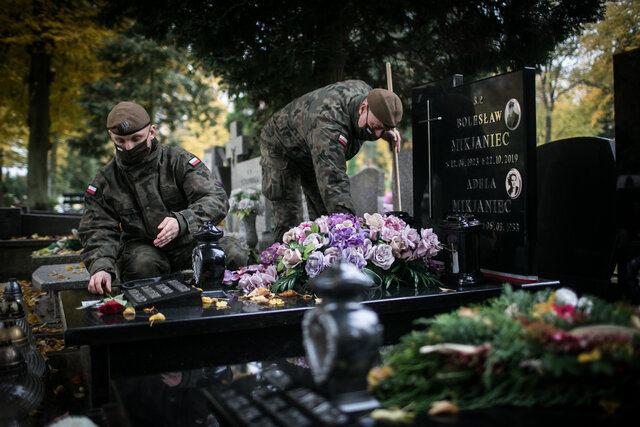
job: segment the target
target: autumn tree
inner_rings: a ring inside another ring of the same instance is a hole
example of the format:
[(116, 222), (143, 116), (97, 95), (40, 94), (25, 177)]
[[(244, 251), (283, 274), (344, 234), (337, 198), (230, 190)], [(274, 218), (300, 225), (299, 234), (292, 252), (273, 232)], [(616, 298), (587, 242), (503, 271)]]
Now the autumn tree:
[(538, 83), (538, 91), (539, 99), (537, 112), (542, 121), (541, 127), (542, 131), (539, 136), (538, 140), (538, 144), (551, 141), (552, 137), (552, 131), (553, 115), (558, 99), (573, 89), (578, 83), (569, 79), (570, 70), (566, 63), (574, 61), (574, 55), (578, 47), (577, 41), (577, 37), (571, 37), (556, 47), (553, 57), (549, 58), (545, 63), (540, 65), (540, 70), (537, 77)]
[(557, 46), (550, 59), (540, 66), (538, 90), (538, 143), (575, 136), (597, 136), (614, 138), (613, 95), (613, 55), (640, 46), (640, 3), (630, 0), (607, 3), (604, 19), (597, 23), (586, 25), (582, 32)]
[(0, 17), (0, 50), (3, 59), (0, 65), (0, 99), (8, 111), (3, 111), (3, 116), (9, 119), (0, 131), (0, 140), (3, 146), (19, 146), (21, 135), (27, 135), (28, 203), (31, 208), (44, 209), (48, 208), (48, 170), (47, 159), (53, 142), (64, 135), (81, 113), (79, 106), (74, 103), (78, 96), (78, 89), (83, 81), (92, 80), (102, 72), (94, 57), (93, 50), (109, 33), (92, 22), (98, 10), (96, 2), (81, 0), (63, 0), (54, 2), (46, 0), (2, 0), (1, 6), (3, 13)]
[(580, 40), (580, 49), (577, 56), (582, 60), (575, 69), (574, 80), (579, 84), (578, 88), (585, 92), (581, 99), (592, 106), (591, 111), (591, 125), (602, 129), (600, 136), (614, 138), (613, 99), (613, 55), (629, 50), (640, 47), (640, 2), (633, 0), (620, 0), (607, 3), (605, 19), (599, 22), (588, 26)]
[(110, 66), (111, 73), (85, 86), (79, 102), (88, 114), (89, 119), (79, 134), (70, 140), (71, 146), (85, 155), (101, 158), (104, 162), (112, 156), (113, 149), (105, 129), (106, 117), (115, 104), (121, 101), (134, 101), (146, 108), (158, 128), (159, 139), (165, 144), (182, 145), (182, 140), (192, 133), (186, 127), (191, 126), (195, 135), (218, 123), (223, 106), (216, 102), (217, 93), (214, 89), (213, 80), (195, 68), (187, 50), (168, 45), (161, 44), (133, 32), (129, 23), (112, 38), (98, 52), (99, 57)]

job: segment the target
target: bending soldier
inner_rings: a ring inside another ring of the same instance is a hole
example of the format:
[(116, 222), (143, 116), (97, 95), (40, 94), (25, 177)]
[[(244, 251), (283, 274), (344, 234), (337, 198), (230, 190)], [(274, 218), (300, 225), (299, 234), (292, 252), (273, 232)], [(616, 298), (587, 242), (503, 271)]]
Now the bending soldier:
[(352, 80), (329, 85), (306, 94), (288, 104), (273, 116), (265, 125), (261, 133), (261, 162), (263, 173), (262, 187), (264, 195), (272, 202), (275, 225), (274, 239), (280, 242), (284, 233), (301, 222), (301, 199), (298, 188), (302, 185), (311, 219), (336, 212), (355, 213), (351, 197), (348, 177), (346, 173), (346, 161), (355, 156), (365, 140), (376, 140), (382, 138), (388, 142), (390, 150), (399, 150), (401, 139), (399, 133), (395, 128), (402, 118), (402, 105), (400, 100), (393, 92), (382, 89), (373, 89), (363, 81)]

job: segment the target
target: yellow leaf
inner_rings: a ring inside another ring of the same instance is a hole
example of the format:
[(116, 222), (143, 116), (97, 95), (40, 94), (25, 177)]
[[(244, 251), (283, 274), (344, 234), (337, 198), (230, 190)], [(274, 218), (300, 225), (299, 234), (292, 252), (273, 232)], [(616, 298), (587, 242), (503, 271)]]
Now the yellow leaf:
[(165, 316), (161, 313), (157, 313), (149, 317), (150, 325), (151, 327), (155, 321), (162, 321), (166, 320)]

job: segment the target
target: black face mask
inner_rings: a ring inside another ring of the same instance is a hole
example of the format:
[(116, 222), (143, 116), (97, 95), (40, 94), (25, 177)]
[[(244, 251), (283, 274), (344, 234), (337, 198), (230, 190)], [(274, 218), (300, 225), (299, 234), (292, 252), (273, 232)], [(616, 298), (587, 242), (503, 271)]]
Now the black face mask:
[(378, 138), (375, 134), (375, 132), (370, 126), (368, 123), (368, 113), (369, 109), (367, 106), (367, 111), (365, 123), (364, 128), (365, 131), (367, 136), (367, 140), (377, 140)]
[(130, 150), (126, 150), (116, 145), (116, 155), (125, 163), (129, 165), (137, 164), (142, 162), (150, 152), (151, 148), (147, 146), (147, 139), (141, 142)]

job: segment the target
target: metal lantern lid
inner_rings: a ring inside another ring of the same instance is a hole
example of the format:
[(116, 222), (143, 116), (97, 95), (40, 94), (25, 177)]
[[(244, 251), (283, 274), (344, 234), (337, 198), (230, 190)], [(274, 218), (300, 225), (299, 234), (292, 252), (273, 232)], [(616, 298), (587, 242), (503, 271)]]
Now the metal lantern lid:
[(194, 233), (193, 236), (197, 241), (202, 242), (216, 242), (224, 235), (223, 231), (219, 229), (211, 222), (207, 221), (203, 225), (200, 230)]
[(3, 298), (6, 299), (9, 295), (13, 296), (15, 300), (19, 300), (23, 298), (22, 290), (16, 278), (10, 278), (4, 290), (3, 294)]
[(342, 301), (355, 299), (365, 290), (373, 286), (373, 281), (364, 273), (355, 266), (345, 261), (341, 260), (311, 280), (311, 285), (317, 292), (319, 296), (328, 300)]

